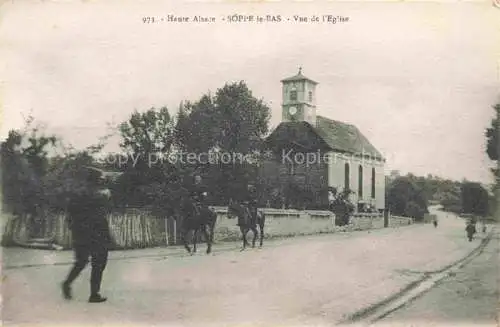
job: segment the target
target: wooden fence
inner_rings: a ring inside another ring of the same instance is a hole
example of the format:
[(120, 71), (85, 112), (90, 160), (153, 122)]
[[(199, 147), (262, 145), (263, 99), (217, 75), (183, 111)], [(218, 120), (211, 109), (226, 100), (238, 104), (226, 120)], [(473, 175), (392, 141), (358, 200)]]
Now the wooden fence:
[[(176, 245), (180, 243), (180, 229), (174, 219), (154, 216), (149, 210), (129, 208), (121, 212), (114, 212), (107, 217), (113, 242), (113, 249), (126, 249)], [(282, 237), (323, 233), (331, 233), (341, 231), (375, 229), (384, 227), (384, 218), (378, 214), (357, 214), (352, 217), (349, 225), (340, 227), (335, 225), (335, 216), (329, 211), (281, 209), (262, 208), (266, 216), (265, 238)], [(40, 243), (42, 248), (52, 248), (56, 245), (65, 248), (71, 248), (71, 237), (66, 218), (62, 212), (58, 214), (46, 214), (43, 220), (43, 226), (38, 228), (39, 234), (34, 237), (32, 233), (33, 220), (28, 216), (16, 217), (10, 216), (5, 223), (2, 244), (6, 246), (32, 246)], [(241, 238), (239, 229), (236, 225), (236, 219), (228, 219), (226, 207), (212, 207), (218, 215), (214, 238), (216, 242), (221, 241), (235, 241)], [(390, 216), (389, 221), (389, 227), (407, 226), (413, 222), (411, 218)]]
[[(141, 248), (169, 245), (176, 240), (177, 236), (169, 234), (169, 225), (173, 225), (170, 219), (162, 219), (154, 216), (149, 211), (138, 209), (128, 209), (123, 212), (116, 212), (111, 214), (107, 217), (112, 238), (112, 247), (118, 249)], [(28, 216), (8, 216), (4, 226), (2, 241), (2, 246), (13, 246), (18, 245), (31, 247), (34, 244), (40, 244), (40, 247), (52, 247), (52, 243), (58, 245), (64, 248), (70, 248), (72, 243), (72, 239), (65, 213), (52, 213), (46, 214), (42, 222), (44, 226), (38, 226), (39, 233), (34, 236), (32, 232), (34, 223), (32, 217)]]

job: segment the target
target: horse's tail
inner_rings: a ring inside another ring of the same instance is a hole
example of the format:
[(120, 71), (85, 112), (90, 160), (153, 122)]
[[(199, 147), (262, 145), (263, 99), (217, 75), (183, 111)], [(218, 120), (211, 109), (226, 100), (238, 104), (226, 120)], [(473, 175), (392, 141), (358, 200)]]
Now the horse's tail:
[(265, 224), (265, 213), (262, 211), (258, 210), (257, 213), (257, 217), (258, 223), (260, 226), (264, 226)]
[(192, 210), (193, 208), (193, 212), (195, 216), (199, 216), (201, 212), (200, 211), (199, 205), (197, 203), (193, 203)]
[(217, 219), (217, 213), (213, 210), (208, 207), (205, 207), (203, 211), (202, 220), (202, 224), (206, 227), (208, 227), (209, 236), (210, 243), (213, 243), (214, 239), (214, 232)]
[(208, 215), (209, 224), (211, 227), (212, 228), (214, 227), (217, 221), (217, 213), (213, 210), (209, 208), (207, 217)]

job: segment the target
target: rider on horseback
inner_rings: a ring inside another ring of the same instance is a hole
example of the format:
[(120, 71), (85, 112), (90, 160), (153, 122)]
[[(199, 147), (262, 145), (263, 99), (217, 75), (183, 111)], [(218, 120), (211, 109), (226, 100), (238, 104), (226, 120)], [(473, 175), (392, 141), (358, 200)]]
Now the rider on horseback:
[[(206, 200), (208, 195), (207, 188), (202, 182), (202, 178), (199, 174), (195, 174), (190, 180), (187, 180), (184, 188), (187, 192), (183, 198), (184, 200), (181, 206), (183, 208), (182, 227), (182, 238), (185, 247), (190, 254), (196, 252), (197, 232), (203, 232), (205, 240), (207, 243), (207, 255), (211, 250), (211, 245), (213, 241), (215, 224), (217, 219), (216, 213), (210, 209)], [(194, 247), (192, 252), (188, 244), (187, 236), (191, 230), (193, 233), (192, 239)]]
[(251, 216), (254, 221), (256, 220), (257, 214), (257, 206), (258, 202), (257, 201), (257, 197), (258, 197), (256, 188), (252, 185), (248, 185), (247, 196), (246, 203), (249, 210)]
[(206, 198), (208, 194), (208, 193), (205, 186), (203, 185), (202, 180), (200, 175), (196, 175), (195, 174), (193, 186), (192, 184), (190, 195), (194, 202), (195, 208), (195, 209), (199, 215), (199, 209), (205, 210), (203, 209), (208, 209), (208, 205), (206, 202)]

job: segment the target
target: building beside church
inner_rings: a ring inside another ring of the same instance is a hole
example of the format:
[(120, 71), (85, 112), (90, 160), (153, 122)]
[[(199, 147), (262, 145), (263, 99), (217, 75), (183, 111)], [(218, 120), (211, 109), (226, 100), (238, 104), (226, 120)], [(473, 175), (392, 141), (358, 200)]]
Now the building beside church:
[(300, 68), (297, 75), (282, 80), (282, 121), (266, 139), (265, 147), (273, 153), (273, 158), (264, 162), (261, 168), (261, 181), (272, 188), (271, 193), (281, 194), (288, 199), (288, 203), (292, 206), (298, 202), (303, 203), (302, 208), (325, 208), (328, 204), (328, 187), (334, 187), (338, 190), (350, 189), (352, 193), (351, 198), (359, 210), (370, 208), (381, 210), (385, 208), (385, 185), (384, 168), (385, 160), (381, 154), (359, 130), (356, 126), (317, 115), (316, 100), (316, 90), (318, 83), (304, 76)]

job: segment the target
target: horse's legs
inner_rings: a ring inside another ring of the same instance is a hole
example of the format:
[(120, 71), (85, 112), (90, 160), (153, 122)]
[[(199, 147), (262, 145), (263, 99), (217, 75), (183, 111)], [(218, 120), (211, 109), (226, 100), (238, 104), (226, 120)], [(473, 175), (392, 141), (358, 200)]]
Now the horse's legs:
[(203, 226), (203, 231), (207, 244), (207, 249), (206, 253), (209, 254), (211, 253), (211, 238), (208, 233), (208, 229), (207, 231), (208, 226)]
[(264, 229), (264, 222), (261, 221), (259, 224), (260, 230), (260, 247), (264, 246), (263, 245)]
[(248, 231), (248, 228), (240, 226), (240, 229), (242, 234), (243, 246), (241, 250), (241, 251), (245, 250), (247, 243), (248, 243), (246, 239), (246, 235)]
[(193, 237), (193, 253), (196, 253), (197, 251), (197, 242), (198, 228), (197, 228), (193, 230), (193, 234), (192, 239)]
[(209, 223), (210, 229), (210, 239), (212, 245), (214, 242), (214, 232), (217, 221), (217, 216), (214, 212), (213, 215), (212, 215)]
[(251, 229), (253, 233), (252, 248), (255, 248), (255, 243), (258, 235), (258, 231), (256, 227), (253, 226)]
[(211, 222), (209, 226), (209, 230), (210, 234), (209, 236), (210, 242), (210, 250), (212, 245), (214, 242), (214, 234), (216, 221), (215, 220)]
[(188, 234), (189, 230), (187, 229), (183, 229), (181, 233), (182, 233), (182, 241), (183, 239), (184, 246), (188, 252), (189, 253), (191, 254), (191, 248), (189, 246), (187, 239)]
[(211, 223), (213, 224), (210, 224), (210, 243), (213, 244), (214, 238), (215, 223)]

